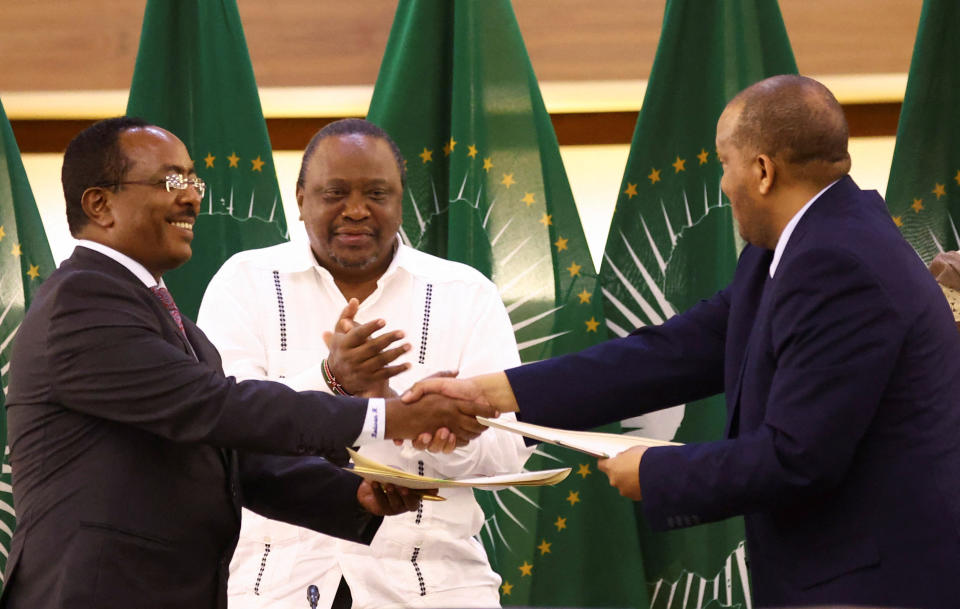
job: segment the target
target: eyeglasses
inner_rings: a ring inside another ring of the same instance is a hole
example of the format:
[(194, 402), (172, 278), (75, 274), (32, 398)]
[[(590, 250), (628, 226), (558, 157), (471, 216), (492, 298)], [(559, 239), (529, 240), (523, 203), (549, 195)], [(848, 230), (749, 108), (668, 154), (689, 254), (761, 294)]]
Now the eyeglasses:
[(201, 198), (204, 196), (206, 185), (204, 181), (198, 177), (188, 178), (179, 173), (171, 174), (160, 180), (150, 181), (124, 181), (111, 184), (103, 184), (100, 186), (118, 186), (132, 184), (145, 185), (159, 187), (164, 187), (168, 193), (174, 190), (185, 190), (189, 186), (193, 186)]

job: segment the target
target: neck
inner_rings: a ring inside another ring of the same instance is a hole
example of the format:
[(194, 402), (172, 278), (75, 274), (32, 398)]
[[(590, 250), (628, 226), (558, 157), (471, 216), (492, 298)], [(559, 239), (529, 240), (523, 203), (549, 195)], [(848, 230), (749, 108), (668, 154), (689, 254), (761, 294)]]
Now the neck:
[(334, 277), (334, 283), (348, 302), (351, 298), (355, 298), (361, 303), (375, 291), (377, 286), (378, 277), (371, 279), (359, 281), (352, 281)]

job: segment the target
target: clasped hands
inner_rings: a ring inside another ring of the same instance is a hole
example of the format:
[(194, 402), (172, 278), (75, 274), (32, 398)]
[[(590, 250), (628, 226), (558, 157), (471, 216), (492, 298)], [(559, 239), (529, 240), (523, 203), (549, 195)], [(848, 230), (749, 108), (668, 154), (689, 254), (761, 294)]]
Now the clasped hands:
[[(362, 397), (386, 397), (385, 437), (399, 441), (410, 439), (421, 449), (449, 453), (479, 436), (486, 428), (476, 420), (476, 416), (495, 417), (500, 413), (490, 405), (467, 400), (454, 399), (438, 394), (423, 394), (414, 399), (396, 399), (396, 393), (389, 386), (390, 379), (408, 370), (411, 363), (393, 363), (412, 348), (408, 342), (393, 346), (405, 337), (402, 331), (389, 331), (373, 336), (387, 324), (384, 320), (378, 319), (361, 324), (354, 320), (360, 304), (356, 299), (350, 299), (336, 323), (332, 332), (326, 332), (323, 337), (328, 349), (327, 365), (337, 383), (349, 393)], [(455, 376), (455, 372), (441, 372), (431, 378), (447, 378)]]

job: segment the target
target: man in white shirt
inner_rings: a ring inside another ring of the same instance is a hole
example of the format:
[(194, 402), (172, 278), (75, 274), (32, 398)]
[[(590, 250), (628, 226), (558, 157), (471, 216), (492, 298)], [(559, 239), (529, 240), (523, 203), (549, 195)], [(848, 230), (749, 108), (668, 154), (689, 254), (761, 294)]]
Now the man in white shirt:
[[(349, 119), (326, 126), (306, 148), (297, 188), (298, 203), (310, 244), (296, 242), (237, 254), (212, 279), (200, 308), (199, 323), (221, 352), (227, 372), (241, 378), (271, 378), (297, 388), (370, 396), (392, 395), (430, 374), (453, 369), (464, 375), (491, 372), (520, 363), (510, 322), (495, 285), (472, 268), (418, 252), (398, 241), (405, 167), (398, 149), (385, 132), (364, 120)], [(481, 544), (475, 539), (484, 517), (470, 489), (443, 490), (445, 501), (424, 503), (417, 512), (385, 522), (369, 547), (338, 540), (289, 525), (245, 514), (238, 551), (231, 567), (230, 607), (304, 607), (308, 585), (319, 586), (320, 606), (350, 606), (340, 576), (348, 583), (354, 607), (499, 606), (499, 578), (491, 569)], [(446, 455), (430, 454), (389, 442), (361, 447), (361, 452), (381, 462), (424, 475), (446, 477), (518, 472), (530, 452), (516, 435), (491, 430), (468, 447)], [(411, 342), (393, 345), (404, 337)]]

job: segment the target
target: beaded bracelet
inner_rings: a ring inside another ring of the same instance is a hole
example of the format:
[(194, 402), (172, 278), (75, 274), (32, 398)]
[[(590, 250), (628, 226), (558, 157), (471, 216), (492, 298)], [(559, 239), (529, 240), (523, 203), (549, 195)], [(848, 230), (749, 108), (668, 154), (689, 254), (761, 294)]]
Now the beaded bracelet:
[(350, 396), (354, 395), (349, 392), (337, 381), (330, 368), (326, 359), (322, 359), (321, 369), (322, 375), (324, 380), (332, 392), (337, 395)]

